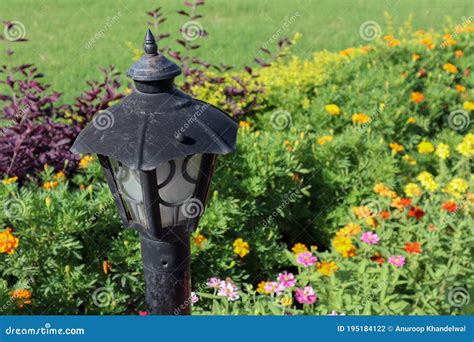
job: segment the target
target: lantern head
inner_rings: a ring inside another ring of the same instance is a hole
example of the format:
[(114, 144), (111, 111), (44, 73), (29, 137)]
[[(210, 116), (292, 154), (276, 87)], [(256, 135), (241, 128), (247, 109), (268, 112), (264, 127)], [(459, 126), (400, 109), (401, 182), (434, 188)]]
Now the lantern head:
[(158, 52), (155, 40), (150, 30), (147, 31), (144, 47), (145, 53), (138, 62), (132, 65), (127, 74), (134, 80), (135, 88), (130, 95), (106, 110), (96, 113), (92, 120), (79, 135), (71, 149), (75, 153), (97, 154), (123, 221), (126, 226), (131, 227), (153, 238), (159, 239), (165, 230), (177, 227), (195, 229), (204, 210), (217, 155), (235, 152), (238, 123), (219, 109), (205, 102), (197, 100), (175, 88), (173, 78), (181, 73), (181, 69), (174, 63)]

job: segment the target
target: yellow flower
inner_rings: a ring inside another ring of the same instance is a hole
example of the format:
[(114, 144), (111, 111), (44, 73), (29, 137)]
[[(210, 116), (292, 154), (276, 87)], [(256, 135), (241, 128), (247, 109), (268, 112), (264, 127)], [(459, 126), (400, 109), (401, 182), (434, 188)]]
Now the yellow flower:
[(323, 136), (319, 138), (318, 139), (318, 144), (323, 145), (333, 140), (333, 136)]
[(344, 236), (336, 236), (333, 240), (333, 245), (336, 251), (346, 258), (352, 257), (356, 255), (356, 249), (349, 238)]
[(239, 127), (243, 129), (247, 129), (250, 128), (250, 123), (246, 121), (240, 121), (239, 123)]
[(407, 154), (402, 157), (402, 158), (404, 161), (410, 165), (416, 165), (417, 163), (416, 159), (411, 156)]
[(302, 102), (302, 104), (301, 104), (303, 109), (309, 109), (311, 104), (311, 101), (306, 97), (305, 97)]
[(331, 115), (336, 116), (340, 114), (341, 112), (340, 108), (335, 104), (327, 104), (329, 105), (325, 105), (325, 107), (324, 107), (327, 113), (329, 113)]
[(415, 124), (416, 122), (416, 118), (412, 117), (410, 117), (407, 119), (407, 123), (410, 124)]
[(415, 53), (413, 54), (412, 55), (412, 61), (416, 61), (420, 59), (420, 55)]
[(419, 103), (423, 102), (425, 98), (423, 94), (420, 92), (416, 91), (411, 93), (411, 101), (416, 102), (414, 103)]
[(394, 155), (403, 151), (404, 151), (404, 149), (403, 145), (399, 144), (395, 142), (394, 143), (390, 143), (389, 146), (391, 149), (392, 150), (392, 154)]
[(444, 160), (448, 158), (449, 158), (450, 154), (449, 145), (442, 143), (441, 143), (436, 146), (436, 150), (435, 154), (441, 159)]
[(424, 45), (430, 50), (434, 49), (435, 48), (435, 44), (433, 42), (432, 38), (428, 37), (421, 39), (420, 43)]
[(336, 232), (336, 236), (340, 236), (351, 237), (360, 233), (361, 231), (361, 227), (359, 224), (355, 223), (348, 223), (342, 228)]
[(438, 185), (434, 179), (433, 175), (427, 171), (423, 171), (418, 175), (416, 179), (421, 183), (424, 188), (431, 192), (435, 191), (438, 187)]
[(389, 47), (394, 47), (400, 45), (400, 40), (396, 39), (393, 39), (389, 41), (388, 44)]
[(363, 113), (357, 113), (352, 115), (352, 121), (355, 125), (355, 123), (360, 124), (364, 124), (369, 122), (370, 121), (370, 117), (367, 115)]
[(200, 249), (202, 249), (207, 242), (208, 240), (204, 235), (200, 234), (196, 235), (198, 236), (193, 237), (194, 242), (196, 246)]
[(307, 252), (309, 251), (306, 245), (301, 243), (297, 243), (290, 249), (294, 252), (293, 253), (297, 255), (303, 252)]
[(442, 68), (444, 68), (442, 69), (449, 73), (453, 73), (454, 74), (458, 72), (458, 71), (457, 67), (453, 64), (449, 63), (445, 63), (447, 64), (444, 64)]
[(284, 296), (284, 298), (283, 296), (280, 302), (283, 306), (291, 306), (293, 302), (292, 298), (288, 296)]
[(88, 166), (93, 160), (93, 156), (89, 155), (85, 155), (80, 161), (79, 163), (79, 167), (80, 169), (84, 169), (88, 167)]
[(372, 212), (370, 208), (367, 206), (357, 206), (359, 207), (354, 207), (352, 208), (352, 212), (355, 214), (358, 219), (362, 219), (373, 216), (372, 215)]
[(241, 238), (239, 238), (235, 240), (233, 244), (234, 248), (234, 252), (240, 256), (242, 258), (248, 254), (249, 252), (249, 246), (248, 242), (245, 241)]
[(464, 137), (462, 142), (461, 143), (457, 145), (456, 150), (462, 155), (467, 158), (474, 156), (474, 134), (470, 133)]
[(452, 195), (458, 198), (464, 193), (466, 192), (469, 186), (467, 181), (461, 178), (455, 178), (450, 181), (450, 182), (445, 188), (443, 191)]
[(256, 291), (263, 294), (268, 294), (270, 293), (266, 290), (265, 286), (267, 282), (265, 281), (261, 281), (257, 286), (257, 287)]
[(457, 84), (458, 85), (455, 85), (456, 92), (457, 91), (461, 93), (465, 91), (466, 90), (465, 86)]
[(17, 176), (13, 176), (15, 177), (8, 178), (4, 180), (2, 180), (2, 183), (5, 185), (7, 185), (15, 183), (18, 179), (18, 177)]
[(467, 101), (463, 103), (463, 106), (464, 110), (474, 110), (474, 102)]
[(422, 154), (430, 154), (430, 153), (434, 152), (434, 147), (431, 143), (426, 141), (422, 141), (418, 146), (418, 152)]
[(422, 191), (420, 187), (417, 184), (413, 183), (409, 183), (404, 187), (404, 191), (405, 193), (408, 197), (418, 197), (422, 195)]
[(328, 277), (333, 275), (338, 269), (338, 267), (336, 263), (332, 261), (328, 262), (318, 262), (317, 265), (317, 271), (323, 275)]
[(10, 255), (14, 253), (15, 248), (17, 248), (19, 244), (19, 239), (12, 234), (12, 228), (8, 228), (0, 232), (0, 253), (6, 253)]
[(65, 174), (61, 171), (58, 172), (58, 173), (53, 176), (53, 179), (60, 181), (60, 180), (64, 180), (66, 178)]

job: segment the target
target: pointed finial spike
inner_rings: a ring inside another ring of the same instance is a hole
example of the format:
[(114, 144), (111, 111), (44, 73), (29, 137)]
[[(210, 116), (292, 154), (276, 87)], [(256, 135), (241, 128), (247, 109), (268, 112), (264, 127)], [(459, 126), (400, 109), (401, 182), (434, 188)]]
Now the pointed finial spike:
[(157, 50), (158, 50), (156, 42), (153, 34), (151, 30), (149, 29), (148, 28), (145, 38), (144, 45), (144, 49), (145, 53), (150, 54), (157, 54)]

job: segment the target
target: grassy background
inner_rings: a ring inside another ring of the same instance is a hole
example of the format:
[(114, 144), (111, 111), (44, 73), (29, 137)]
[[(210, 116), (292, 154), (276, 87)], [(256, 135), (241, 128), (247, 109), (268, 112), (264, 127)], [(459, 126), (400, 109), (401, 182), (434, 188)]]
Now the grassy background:
[[(293, 51), (302, 56), (309, 56), (314, 51), (323, 49), (336, 50), (366, 43), (359, 35), (359, 27), (363, 22), (371, 20), (380, 24), (383, 35), (389, 31), (383, 13), (389, 12), (396, 27), (400, 25), (413, 13), (413, 28), (432, 28), (441, 29), (449, 15), (455, 23), (462, 23), (464, 17), (473, 13), (474, 3), (468, 0), (435, 0), (427, 1), (397, 0), (237, 0), (206, 0), (206, 5), (199, 9), (206, 17), (198, 20), (211, 36), (198, 42), (204, 47), (198, 52), (208, 60), (238, 66), (251, 63), (259, 48), (277, 32), (292, 15), (298, 14), (296, 19), (281, 36), (288, 36), (295, 32), (302, 32), (303, 38)], [(0, 0), (0, 19), (17, 20), (24, 24), (29, 42), (15, 45), (15, 62), (35, 63), (45, 73), (47, 81), (56, 89), (64, 93), (65, 100), (75, 97), (84, 87), (83, 81), (99, 76), (98, 67), (113, 64), (121, 71), (125, 71), (131, 62), (132, 53), (125, 42), (133, 42), (134, 46), (140, 47), (146, 29), (147, 11), (162, 6), (168, 19), (163, 28), (178, 37), (177, 31), (186, 20), (175, 11), (183, 8), (181, 0), (103, 0), (99, 1), (85, 0)], [(118, 20), (105, 32), (104, 36), (86, 50), (85, 45), (115, 15), (120, 15)], [(167, 45), (173, 41), (168, 38)], [(2, 63), (5, 58), (2, 53)]]

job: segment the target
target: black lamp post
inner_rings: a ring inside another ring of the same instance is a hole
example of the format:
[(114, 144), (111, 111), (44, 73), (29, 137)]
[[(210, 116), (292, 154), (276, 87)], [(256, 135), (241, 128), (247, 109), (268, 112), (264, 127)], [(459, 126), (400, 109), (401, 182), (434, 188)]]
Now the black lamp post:
[(224, 112), (209, 104), (192, 98), (174, 87), (174, 79), (182, 70), (174, 63), (159, 53), (152, 33), (148, 29), (144, 45), (145, 54), (128, 71), (127, 75), (134, 80), (135, 88), (131, 94), (115, 105), (97, 114), (77, 138), (71, 150), (76, 153), (90, 153), (97, 154), (124, 224), (140, 232), (146, 291), (146, 301), (151, 313), (164, 315), (181, 314), (190, 314), (190, 306), (184, 304), (190, 301), (190, 231), (195, 229), (204, 210), (217, 155), (234, 152), (238, 124)]

